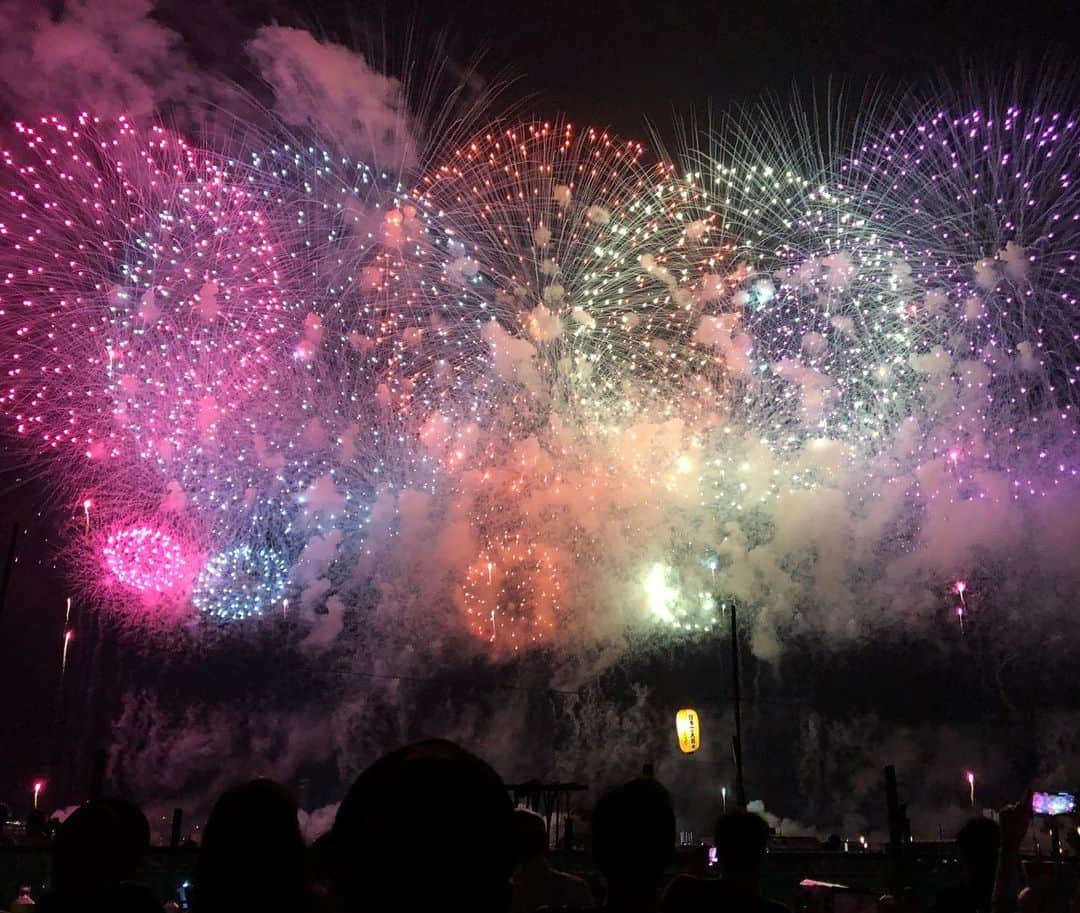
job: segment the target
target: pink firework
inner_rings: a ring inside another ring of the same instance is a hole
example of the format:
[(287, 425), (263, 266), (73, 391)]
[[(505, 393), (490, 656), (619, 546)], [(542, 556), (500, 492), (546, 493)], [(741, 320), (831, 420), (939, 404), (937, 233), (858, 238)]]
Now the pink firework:
[(139, 592), (160, 594), (176, 588), (187, 574), (188, 562), (181, 546), (166, 532), (144, 526), (139, 526), (115, 531), (110, 534), (102, 550), (105, 564), (110, 573), (123, 585)]
[(224, 434), (236, 434), (229, 420), (274, 383), (276, 347), (279, 362), (291, 360), (299, 325), (290, 333), (284, 290), (284, 263), (280, 260), (266, 220), (249, 191), (234, 184), (216, 165), (201, 163), (168, 202), (168, 208), (147, 221), (128, 254), (121, 280), (110, 292), (107, 382), (115, 421), (127, 429), (140, 455), (170, 462), (172, 457)]
[(111, 407), (105, 394), (107, 383), (110, 273), (117, 273), (128, 238), (139, 232), (150, 208), (141, 188), (165, 184), (166, 158), (178, 163), (192, 154), (180, 140), (169, 141), (162, 130), (156, 148), (123, 118), (107, 124), (85, 115), (73, 123), (45, 117), (39, 123), (16, 125), (26, 147), (21, 153), (4, 151), (0, 203), (0, 330), (0, 364), (3, 374), (0, 408), (11, 420), (10, 430), (31, 441), (37, 451), (105, 456), (113, 449)]
[(287, 259), (278, 253), (278, 239), (246, 177), (221, 158), (195, 149), (159, 126), (143, 131), (121, 118), (112, 122), (84, 115), (71, 124), (55, 118), (17, 125), (26, 149), (3, 153), (0, 181), (0, 409), (8, 417), (7, 428), (30, 442), (35, 453), (98, 459), (134, 455), (166, 460), (215, 436), (236, 433), (226, 420), (274, 385), (274, 353), (287, 359), (301, 325), (290, 326)]

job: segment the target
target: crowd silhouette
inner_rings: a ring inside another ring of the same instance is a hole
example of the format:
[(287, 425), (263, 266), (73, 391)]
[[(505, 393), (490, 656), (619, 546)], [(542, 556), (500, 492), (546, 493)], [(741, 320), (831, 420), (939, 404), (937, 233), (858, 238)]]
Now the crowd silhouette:
[[(715, 825), (716, 871), (673, 874), (676, 849), (676, 820), (669, 791), (651, 775), (637, 777), (603, 794), (593, 807), (591, 827), (592, 880), (556, 870), (549, 859), (546, 820), (528, 809), (514, 808), (502, 779), (486, 762), (449, 741), (428, 740), (390, 752), (362, 772), (343, 799), (331, 829), (307, 847), (300, 831), (296, 800), (279, 784), (261, 778), (235, 786), (220, 796), (207, 821), (189, 891), (164, 903), (135, 878), (151, 840), (146, 816), (131, 802), (98, 798), (79, 807), (61, 823), (53, 843), (50, 887), (35, 904), (25, 888), (10, 909), (46, 913), (146, 913), (182, 909), (206, 913), (531, 913), (538, 910), (625, 913), (678, 913), (696, 911), (727, 913), (787, 913), (788, 907), (762, 894), (762, 869), (771, 835), (762, 817), (742, 809), (719, 815)], [(962, 876), (926, 906), (903, 896), (876, 899), (877, 910), (910, 913), (1080, 913), (1080, 896), (1071, 869), (1022, 864), (1019, 848), (1032, 820), (1029, 796), (1001, 810), (999, 823), (975, 818), (956, 835)], [(842, 904), (826, 904), (826, 913), (842, 913)]]

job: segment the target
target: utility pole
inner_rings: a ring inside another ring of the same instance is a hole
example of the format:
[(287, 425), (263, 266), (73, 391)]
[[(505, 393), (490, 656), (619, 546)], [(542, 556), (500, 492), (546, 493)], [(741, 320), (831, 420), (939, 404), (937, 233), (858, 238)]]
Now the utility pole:
[(736, 805), (739, 810), (745, 810), (747, 803), (744, 779), (742, 744), (741, 695), (737, 615), (737, 606), (733, 601), (730, 606), (731, 656), (733, 691), (733, 699), (735, 732), (732, 741), (733, 757), (735, 769), (735, 793)]
[(889, 837), (889, 888), (894, 897), (900, 897), (905, 886), (906, 878), (905, 862), (907, 831), (904, 808), (899, 802), (895, 767), (891, 764), (884, 767)]

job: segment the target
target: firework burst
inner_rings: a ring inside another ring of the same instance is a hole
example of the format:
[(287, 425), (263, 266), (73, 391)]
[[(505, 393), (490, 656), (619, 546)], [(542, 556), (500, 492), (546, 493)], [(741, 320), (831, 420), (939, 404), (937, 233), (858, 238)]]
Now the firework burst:
[(859, 637), (895, 616), (878, 608), (912, 600), (938, 614), (941, 585), (1037, 521), (1028, 496), (1069, 489), (1075, 478), (1076, 275), (1075, 118), (1007, 106), (960, 114), (896, 110), (822, 131), (810, 113), (749, 110), (673, 164), (602, 131), (540, 121), (480, 133), (411, 182), (309, 144), (272, 142), (239, 158), (205, 153), (166, 132), (86, 119), (24, 128), (25, 156), (6, 155), (3, 414), (36, 455), (49, 457), (75, 504), (89, 495), (86, 573), (107, 577), (112, 601), (187, 605), (214, 619), (253, 619), (290, 600), (310, 614), (331, 599), (372, 609), (373, 623), (424, 632), (436, 616), (500, 656), (542, 645), (570, 649), (657, 624), (692, 635), (714, 630), (726, 596), (741, 601), (758, 655), (774, 656), (787, 629), (811, 625), (833, 637)]
[(437, 220), (427, 256), (436, 269), (422, 285), (432, 318), (430, 331), (442, 356), (437, 363), (447, 398), (463, 390), (469, 411), (478, 416), (502, 397), (501, 388), (514, 389), (523, 420), (538, 407), (574, 411), (580, 418), (610, 420), (617, 400), (630, 412), (671, 403), (668, 394), (676, 386), (705, 397), (723, 375), (723, 363), (711, 350), (696, 346), (695, 334), (702, 305), (713, 296), (727, 257), (699, 187), (664, 163), (647, 164), (643, 147), (592, 129), (576, 130), (568, 124), (535, 122), (477, 137), (422, 183), (418, 203)]

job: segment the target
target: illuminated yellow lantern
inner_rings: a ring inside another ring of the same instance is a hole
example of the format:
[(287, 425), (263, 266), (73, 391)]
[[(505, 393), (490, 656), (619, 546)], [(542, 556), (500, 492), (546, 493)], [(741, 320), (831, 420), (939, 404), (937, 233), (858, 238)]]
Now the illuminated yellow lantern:
[(679, 745), (682, 752), (688, 754), (697, 751), (700, 747), (700, 730), (698, 714), (694, 709), (685, 708), (678, 711), (676, 717), (676, 728)]

